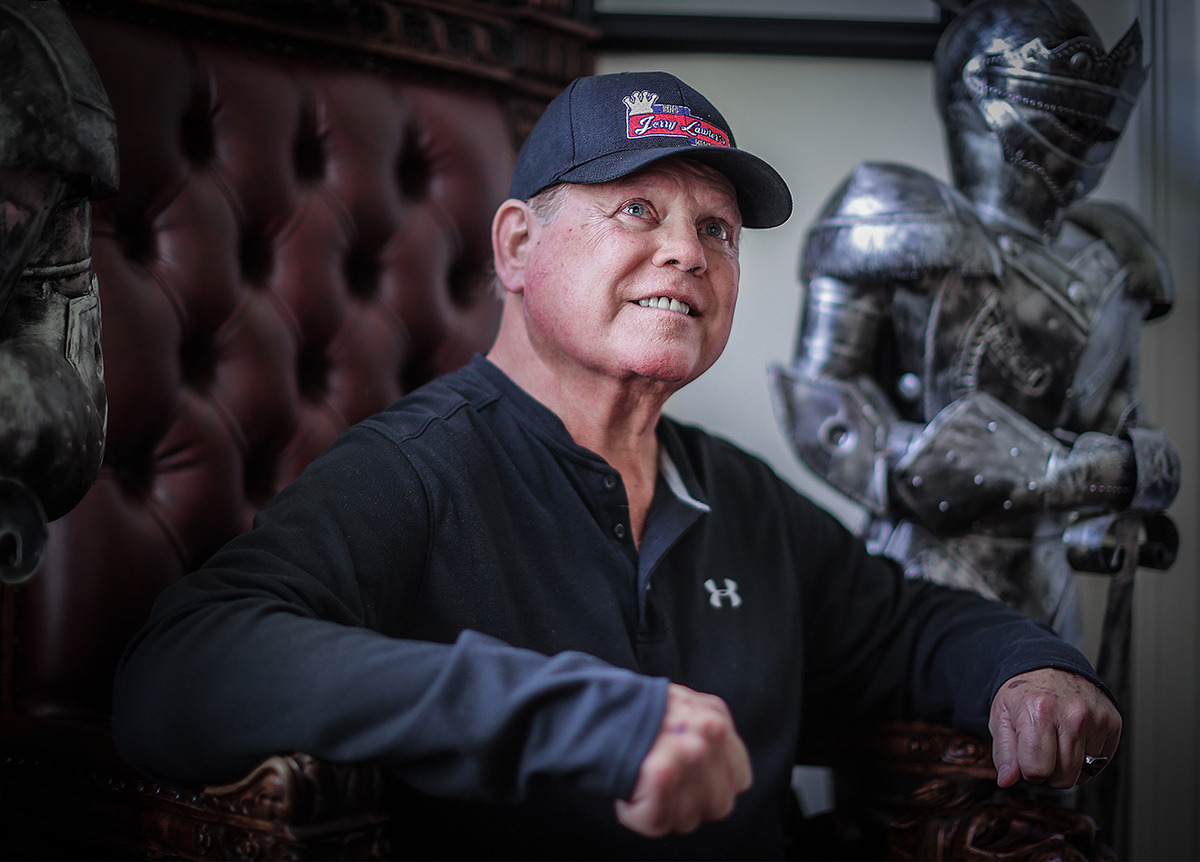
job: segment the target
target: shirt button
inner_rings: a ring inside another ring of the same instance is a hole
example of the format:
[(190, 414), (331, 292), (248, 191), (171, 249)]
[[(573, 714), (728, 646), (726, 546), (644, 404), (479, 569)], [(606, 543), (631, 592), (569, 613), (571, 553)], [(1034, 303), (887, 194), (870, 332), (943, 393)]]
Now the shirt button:
[(617, 480), (614, 475), (610, 474), (604, 477), (603, 484), (606, 489), (611, 490), (617, 486)]
[(613, 529), (614, 534), (617, 539), (624, 539), (626, 530), (623, 523), (617, 523)]

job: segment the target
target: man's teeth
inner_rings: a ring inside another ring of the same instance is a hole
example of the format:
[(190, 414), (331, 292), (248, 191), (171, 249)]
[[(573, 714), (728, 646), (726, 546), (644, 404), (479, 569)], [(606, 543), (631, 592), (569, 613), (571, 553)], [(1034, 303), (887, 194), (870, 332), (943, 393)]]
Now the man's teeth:
[(652, 298), (638, 300), (638, 303), (643, 307), (649, 307), (662, 309), (666, 309), (687, 315), (690, 314), (690, 307), (687, 303), (661, 296)]

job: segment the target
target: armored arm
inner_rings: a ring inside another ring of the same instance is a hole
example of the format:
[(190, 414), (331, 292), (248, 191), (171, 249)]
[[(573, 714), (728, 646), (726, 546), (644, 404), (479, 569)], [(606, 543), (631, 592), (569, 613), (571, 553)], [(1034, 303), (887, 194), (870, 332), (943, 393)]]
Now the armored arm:
[(820, 278), (810, 282), (801, 318), (799, 346), (793, 365), (769, 368), (769, 379), (779, 420), (799, 458), (819, 477), (877, 515), (887, 511), (887, 437), (900, 418), (877, 383), (866, 372), (884, 311), (881, 295), (832, 278)]
[[(889, 470), (923, 426), (905, 419), (876, 373), (886, 361), (879, 349), (892, 325), (893, 298), (900, 289), (911, 295), (924, 295), (950, 272), (994, 273), (999, 264), (983, 227), (957, 193), (921, 171), (897, 164), (860, 164), (832, 194), (807, 234), (800, 274), (805, 293), (795, 351), (790, 366), (773, 366), (768, 372), (777, 415), (798, 457), (819, 477), (877, 515), (889, 512)], [(900, 391), (915, 378), (911, 375), (898, 379)]]
[(1180, 482), (1179, 455), (1163, 433), (1150, 429), (1129, 429), (1120, 438), (1091, 431), (1078, 435), (1069, 446), (1037, 426), (994, 397), (976, 392), (960, 398), (940, 413), (914, 441), (895, 469), (894, 489), (897, 499), (923, 523), (940, 533), (959, 532), (978, 525), (1015, 520), (1045, 511), (1074, 512), (1093, 515), (1134, 510), (1148, 512), (1161, 510), (1173, 499)]

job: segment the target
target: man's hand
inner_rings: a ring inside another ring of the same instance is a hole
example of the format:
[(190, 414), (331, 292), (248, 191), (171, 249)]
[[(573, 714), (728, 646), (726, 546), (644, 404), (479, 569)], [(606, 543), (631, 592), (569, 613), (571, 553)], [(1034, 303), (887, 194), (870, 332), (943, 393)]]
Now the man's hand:
[(1112, 758), (1118, 745), (1122, 724), (1120, 715), (1109, 699), (1091, 682), (1073, 673), (1051, 669), (1041, 669), (1016, 676), (1004, 683), (992, 702), (989, 725), (993, 738), (993, 759), (998, 772), (998, 785), (1008, 787), (1022, 779), (1030, 783), (1065, 788), (1088, 782), (1091, 776), (1083, 770), (1085, 756)]
[(734, 726), (728, 707), (716, 696), (699, 693), (673, 682), (668, 689), (666, 711), (657, 737), (641, 765), (638, 780), (631, 799), (616, 801), (617, 819), (629, 829), (648, 837), (691, 832), (707, 821), (722, 819), (732, 812), (736, 796), (750, 787), (752, 778), (748, 753)]

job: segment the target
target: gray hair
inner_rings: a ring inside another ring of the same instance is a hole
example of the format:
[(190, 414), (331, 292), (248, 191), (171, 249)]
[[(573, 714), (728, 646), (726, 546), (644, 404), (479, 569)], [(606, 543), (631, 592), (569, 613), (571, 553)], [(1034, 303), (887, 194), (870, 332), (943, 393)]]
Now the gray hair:
[[(559, 183), (544, 189), (525, 201), (541, 225), (550, 224), (555, 219), (565, 200), (568, 183)], [(491, 279), (493, 292), (502, 300), (505, 296), (505, 289), (493, 269)]]

